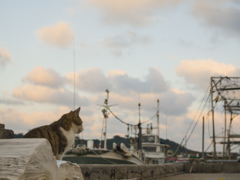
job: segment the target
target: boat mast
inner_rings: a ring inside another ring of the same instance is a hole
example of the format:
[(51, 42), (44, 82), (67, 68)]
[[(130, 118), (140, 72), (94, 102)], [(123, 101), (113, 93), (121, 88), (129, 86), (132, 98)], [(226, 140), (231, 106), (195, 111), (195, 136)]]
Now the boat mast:
[(105, 126), (104, 139), (104, 149), (107, 149), (107, 123), (108, 115), (107, 111), (108, 105), (109, 94), (109, 90), (107, 88), (106, 90), (107, 96), (107, 100), (106, 98), (104, 104), (105, 104), (107, 108), (103, 109), (105, 110), (104, 113), (105, 111), (104, 116), (105, 125), (104, 123)]
[(159, 99), (157, 99), (157, 128), (158, 136), (160, 139), (160, 135), (159, 124)]
[(141, 154), (142, 150), (142, 130), (140, 116), (140, 110), (141, 104), (140, 103), (138, 104), (139, 110), (139, 118), (138, 127), (139, 131), (138, 136), (138, 149), (140, 152)]

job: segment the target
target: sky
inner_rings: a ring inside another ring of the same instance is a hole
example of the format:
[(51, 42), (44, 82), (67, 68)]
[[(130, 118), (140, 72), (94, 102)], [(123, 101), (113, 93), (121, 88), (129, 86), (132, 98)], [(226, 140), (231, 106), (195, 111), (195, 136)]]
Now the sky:
[[(106, 97), (106, 89), (110, 90), (109, 99), (109, 104), (117, 104), (110, 108), (116, 115), (127, 123), (135, 124), (139, 121), (138, 103), (141, 102), (141, 122), (148, 120), (156, 113), (158, 98), (160, 102), (160, 137), (180, 143), (185, 136), (190, 124), (198, 122), (194, 131), (187, 144), (188, 148), (201, 151), (202, 138), (200, 117), (206, 116), (205, 149), (210, 144), (211, 128), (211, 121), (207, 113), (210, 109), (210, 102), (206, 103), (203, 115), (198, 118), (199, 108), (206, 92), (209, 93), (210, 76), (240, 76), (239, 46), (240, 40), (240, 0), (234, 0), (103, 0), (52, 0), (32, 1), (28, 0), (14, 1), (0, 0), (0, 123), (5, 124), (6, 129), (11, 129), (16, 133), (24, 133), (33, 128), (51, 123), (57, 120), (64, 114), (81, 106), (80, 115), (83, 121), (84, 131), (80, 138), (89, 139), (100, 139), (103, 119), (102, 108), (96, 104), (103, 104)], [(111, 138), (115, 135), (125, 136), (128, 128), (110, 114), (107, 126), (107, 137)], [(219, 109), (216, 122), (216, 133), (221, 132), (223, 127), (223, 112)], [(239, 133), (240, 127), (239, 117), (235, 117), (233, 124), (234, 131)], [(156, 117), (149, 121), (156, 125)], [(218, 150), (222, 150), (222, 146), (217, 145)]]

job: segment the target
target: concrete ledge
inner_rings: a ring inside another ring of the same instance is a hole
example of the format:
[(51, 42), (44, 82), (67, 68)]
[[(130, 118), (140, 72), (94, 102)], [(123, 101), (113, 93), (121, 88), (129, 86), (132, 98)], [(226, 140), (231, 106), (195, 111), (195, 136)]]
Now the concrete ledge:
[(56, 179), (57, 177), (55, 173), (58, 170), (54, 156), (53, 156), (49, 142), (45, 139), (4, 139), (0, 141), (0, 178), (13, 179), (26, 179), (33, 178), (37, 179), (39, 178), (52, 179)]
[(56, 159), (53, 155), (50, 143), (45, 139), (2, 139), (0, 142), (0, 179), (9, 180), (28, 180), (32, 179), (39, 180), (67, 180), (76, 179), (83, 180), (80, 167), (76, 165), (69, 163), (61, 164), (59, 169), (57, 165)]
[(187, 173), (191, 172), (192, 173), (240, 173), (240, 163), (236, 162), (221, 162), (216, 163), (188, 163), (184, 164), (184, 172)]
[(131, 179), (135, 178), (144, 179), (150, 179), (167, 176), (170, 175), (174, 175), (184, 173), (184, 165), (182, 164), (165, 164), (161, 165), (80, 165), (84, 179), (87, 180), (96, 179), (101, 180), (105, 180), (126, 179)]

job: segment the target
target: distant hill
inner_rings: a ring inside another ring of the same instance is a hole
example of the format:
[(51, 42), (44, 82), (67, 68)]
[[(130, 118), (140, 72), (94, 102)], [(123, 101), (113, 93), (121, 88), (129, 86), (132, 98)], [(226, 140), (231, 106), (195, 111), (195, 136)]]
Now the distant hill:
[[(118, 136), (115, 136), (111, 139), (107, 139), (107, 149), (113, 149), (112, 144), (113, 146), (113, 143), (120, 145), (120, 143), (124, 143), (127, 147), (130, 147), (130, 138), (126, 138)], [(168, 149), (170, 150), (174, 150), (172, 151), (175, 152), (179, 145), (179, 144), (175, 142), (168, 139), (162, 139), (160, 138), (161, 145), (162, 144), (166, 144), (170, 146)], [(199, 152), (188, 149), (184, 147), (180, 147), (182, 148), (179, 148), (178, 153), (188, 153), (186, 154), (195, 153), (199, 153)], [(79, 140), (75, 140), (75, 145), (82, 144), (87, 146), (87, 140), (83, 139)], [(98, 148), (100, 143), (100, 140), (96, 139), (93, 139), (94, 147)], [(14, 138), (22, 138), (23, 134), (21, 133), (19, 134), (14, 134)], [(104, 146), (104, 142), (102, 139), (101, 145), (102, 149)]]

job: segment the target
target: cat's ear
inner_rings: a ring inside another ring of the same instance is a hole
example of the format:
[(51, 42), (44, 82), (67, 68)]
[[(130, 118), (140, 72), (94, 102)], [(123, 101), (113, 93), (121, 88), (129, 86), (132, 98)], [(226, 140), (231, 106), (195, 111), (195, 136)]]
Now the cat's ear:
[(73, 112), (75, 111), (70, 111), (67, 115), (67, 119), (69, 119), (69, 120), (74, 118), (75, 113)]
[(74, 111), (76, 115), (79, 115), (80, 109), (80, 107)]

